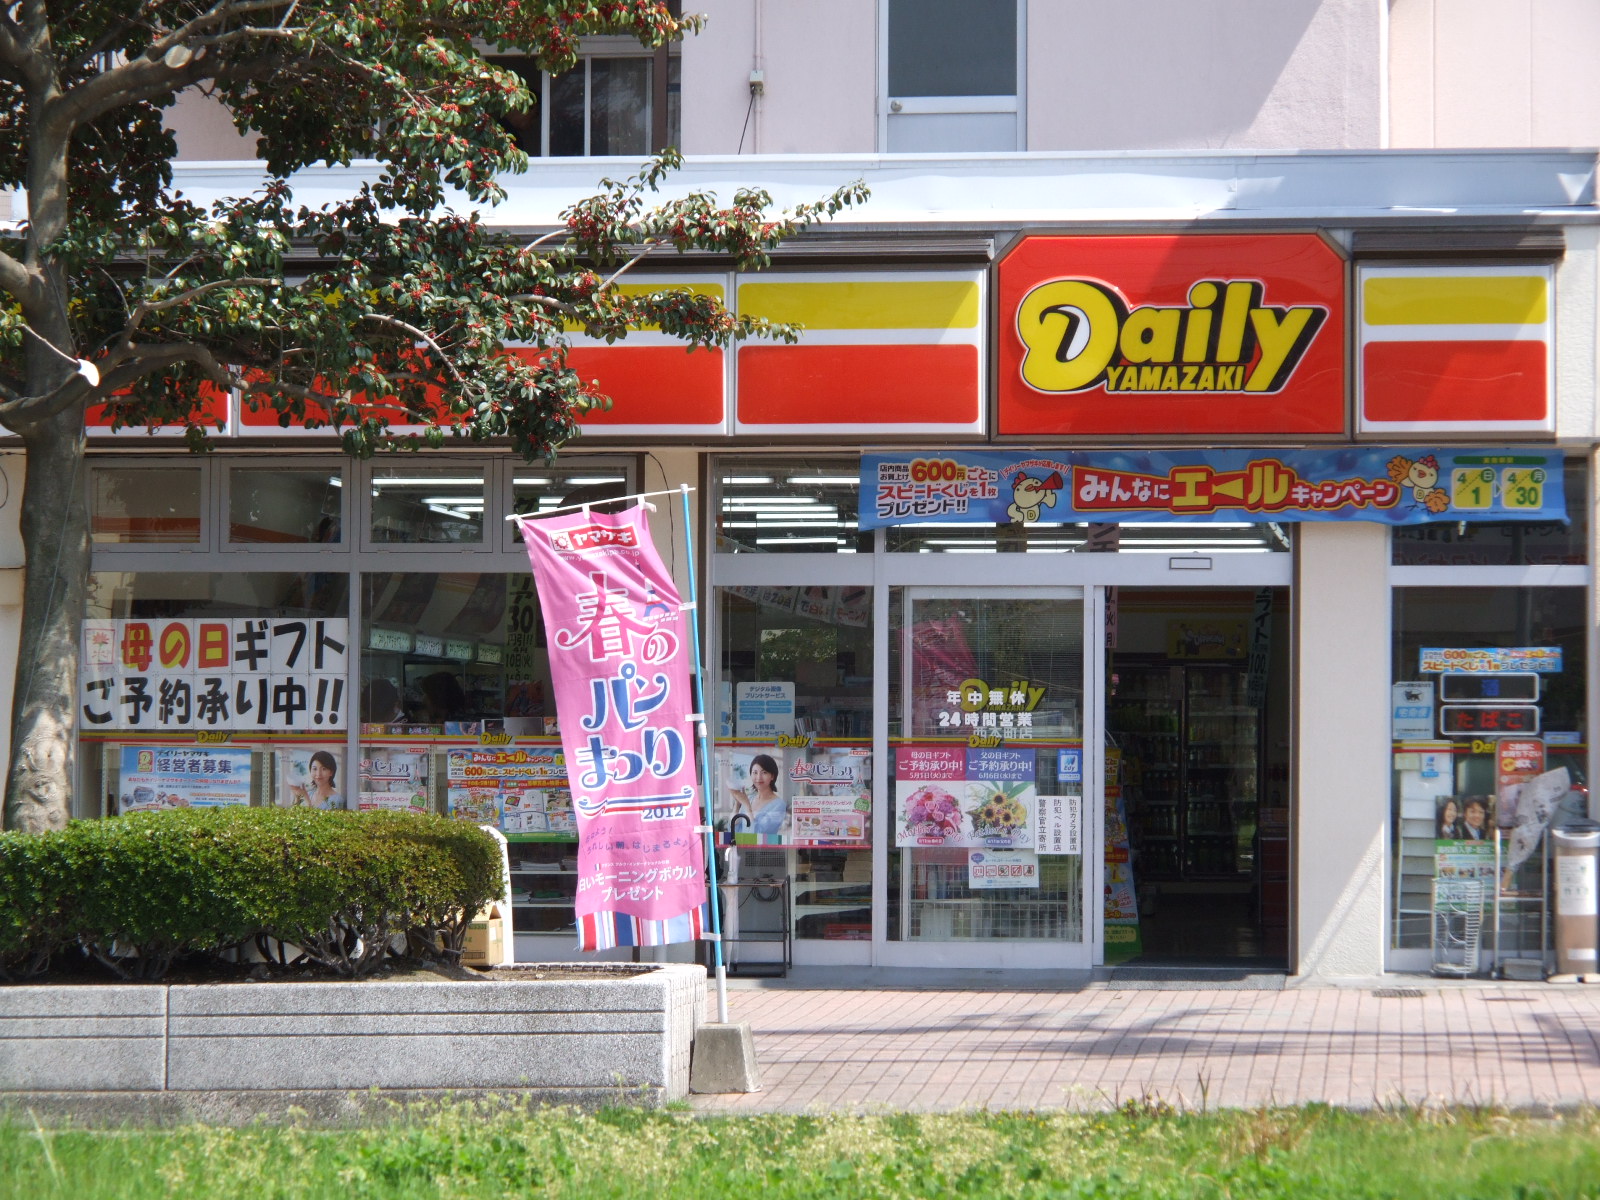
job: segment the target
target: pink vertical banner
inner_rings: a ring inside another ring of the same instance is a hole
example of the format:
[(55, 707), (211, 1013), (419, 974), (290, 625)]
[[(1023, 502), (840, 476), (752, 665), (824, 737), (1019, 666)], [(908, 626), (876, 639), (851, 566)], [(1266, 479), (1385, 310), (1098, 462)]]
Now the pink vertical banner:
[(679, 594), (653, 545), (640, 505), (614, 516), (586, 511), (521, 523), (537, 587), (550, 656), (554, 695), (571, 786), (579, 845), (575, 910), (582, 951), (695, 940), (701, 935), (706, 895), (702, 841), (696, 834), (699, 783), (690, 723), (690, 655)]

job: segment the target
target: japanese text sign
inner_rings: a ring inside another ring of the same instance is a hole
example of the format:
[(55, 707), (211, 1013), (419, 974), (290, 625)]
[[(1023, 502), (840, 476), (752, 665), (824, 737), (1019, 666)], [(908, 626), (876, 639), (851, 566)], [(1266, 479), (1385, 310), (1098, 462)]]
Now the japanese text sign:
[(690, 732), (689, 654), (678, 591), (651, 542), (641, 506), (616, 515), (582, 512), (523, 522), (525, 541), (536, 580), (551, 657), (551, 674), (579, 841), (576, 910), (581, 950), (693, 940), (698, 935), (706, 890), (701, 839), (695, 834), (697, 798), (696, 762)]
[(80, 680), (80, 717), (86, 730), (340, 731), (347, 723), (348, 621), (344, 618), (249, 618), (89, 619), (84, 622)]
[(1551, 450), (1343, 447), (1273, 451), (1235, 449), (1021, 453), (945, 451), (866, 455), (862, 458), (860, 529), (927, 522), (1053, 524), (1184, 520), (1198, 523), (1364, 521), (1396, 525), (1453, 522), (1566, 520), (1560, 452)]

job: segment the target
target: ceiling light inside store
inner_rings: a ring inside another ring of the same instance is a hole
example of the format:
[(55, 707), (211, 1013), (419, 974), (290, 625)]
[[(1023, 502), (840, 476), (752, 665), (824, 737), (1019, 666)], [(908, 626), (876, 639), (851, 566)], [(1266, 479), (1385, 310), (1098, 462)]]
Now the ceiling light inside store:
[(752, 497), (724, 497), (723, 508), (733, 507), (747, 509), (752, 507), (781, 506), (810, 507), (821, 507), (821, 501), (812, 497), (754, 496)]
[(547, 486), (553, 481), (547, 477), (516, 477), (513, 481), (514, 485), (519, 486)]
[(468, 487), (481, 489), (484, 481), (481, 477), (422, 476), (420, 477), (373, 477), (372, 484), (373, 488), (394, 487)]
[(623, 483), (627, 481), (624, 476), (573, 476), (563, 481), (565, 486), (591, 486), (604, 484)]
[(790, 476), (788, 482), (794, 484), (823, 485), (855, 485), (859, 483), (859, 478), (855, 476), (836, 476), (824, 475), (802, 476)]
[(768, 485), (774, 482), (773, 478), (769, 476), (722, 476), (722, 483), (734, 485)]
[(757, 545), (779, 545), (816, 544), (839, 545), (843, 543), (839, 539), (830, 537), (788, 537), (784, 538), (759, 538), (755, 539)]

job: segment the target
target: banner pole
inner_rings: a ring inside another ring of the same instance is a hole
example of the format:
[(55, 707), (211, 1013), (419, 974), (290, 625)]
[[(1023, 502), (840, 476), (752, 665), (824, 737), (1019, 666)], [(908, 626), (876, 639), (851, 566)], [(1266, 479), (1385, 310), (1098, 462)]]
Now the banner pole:
[(719, 1024), (728, 1024), (728, 1009), (725, 966), (723, 950), (714, 828), (713, 785), (713, 767), (707, 722), (707, 701), (704, 683), (692, 521), (689, 503), (689, 485), (681, 484), (680, 491), (684, 523), (689, 592), (696, 698), (699, 717), (698, 735), (701, 755), (704, 818), (705, 824), (705, 856), (715, 969)]

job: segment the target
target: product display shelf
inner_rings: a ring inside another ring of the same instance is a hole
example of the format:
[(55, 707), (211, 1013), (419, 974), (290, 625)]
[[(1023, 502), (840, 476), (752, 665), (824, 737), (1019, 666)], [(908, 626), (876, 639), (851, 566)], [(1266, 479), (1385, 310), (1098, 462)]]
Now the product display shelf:
[(577, 881), (575, 841), (511, 841), (519, 835), (510, 835), (513, 928), (516, 934), (569, 935), (576, 929), (573, 907)]

